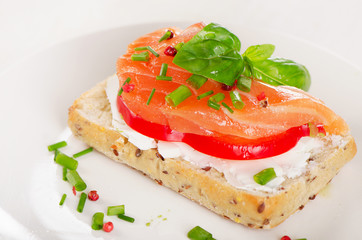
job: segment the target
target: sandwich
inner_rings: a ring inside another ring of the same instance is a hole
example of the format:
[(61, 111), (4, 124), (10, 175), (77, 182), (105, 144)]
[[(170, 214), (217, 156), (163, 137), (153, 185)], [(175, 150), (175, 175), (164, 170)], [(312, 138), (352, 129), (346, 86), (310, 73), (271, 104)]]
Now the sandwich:
[(174, 27), (161, 29), (142, 36), (129, 45), (126, 53), (117, 60), (116, 73), (80, 96), (69, 109), (68, 124), (74, 135), (92, 147), (115, 161), (123, 163), (154, 179), (159, 184), (165, 186), (226, 218), (249, 227), (266, 229), (277, 226), (315, 197), (356, 153), (356, 145), (346, 122), (319, 99), (307, 93), (311, 83), (309, 72), (304, 66), (288, 59), (272, 57), (275, 46), (268, 44), (251, 46), (242, 55), (240, 40), (226, 28), (214, 23), (209, 24), (197, 23), (183, 30)]

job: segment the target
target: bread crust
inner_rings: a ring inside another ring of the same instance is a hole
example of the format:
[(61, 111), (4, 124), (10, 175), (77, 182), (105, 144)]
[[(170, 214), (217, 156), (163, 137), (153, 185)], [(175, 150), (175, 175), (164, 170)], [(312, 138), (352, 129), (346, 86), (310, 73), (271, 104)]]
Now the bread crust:
[(353, 158), (357, 151), (355, 141), (351, 135), (343, 137), (347, 142), (346, 146), (329, 149), (317, 159), (313, 159), (313, 166), (303, 175), (292, 180), (287, 180), (277, 193), (251, 192), (235, 188), (226, 181), (222, 173), (213, 168), (206, 168), (202, 169), (180, 158), (164, 158), (158, 153), (157, 149), (141, 150), (136, 147), (118, 132), (112, 129), (112, 117), (109, 103), (105, 91), (106, 81), (103, 81), (90, 90), (80, 96), (69, 109), (69, 115), (68, 124), (74, 135), (86, 143), (115, 161), (120, 162), (140, 171), (154, 180), (159, 184), (171, 189), (224, 217), (251, 228), (272, 228), (278, 225), (295, 212), (302, 209), (307, 202), (315, 198), (319, 191), (325, 187), (339, 171), (343, 165)]

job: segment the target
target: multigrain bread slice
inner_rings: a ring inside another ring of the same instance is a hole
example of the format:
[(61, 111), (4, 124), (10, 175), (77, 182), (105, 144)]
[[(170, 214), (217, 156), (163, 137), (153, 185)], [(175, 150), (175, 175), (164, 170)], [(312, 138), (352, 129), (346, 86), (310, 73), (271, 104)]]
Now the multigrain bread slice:
[(211, 167), (200, 168), (181, 158), (163, 158), (156, 149), (140, 150), (131, 143), (117, 131), (112, 129), (112, 115), (110, 105), (105, 91), (106, 81), (103, 81), (77, 99), (69, 110), (69, 127), (76, 136), (86, 143), (115, 161), (120, 162), (140, 171), (154, 180), (159, 184), (167, 187), (194, 201), (220, 215), (252, 228), (271, 228), (278, 225), (295, 212), (303, 208), (308, 201), (315, 198), (319, 191), (336, 175), (343, 165), (353, 158), (356, 152), (356, 145), (352, 135), (345, 136), (343, 140), (346, 144), (339, 146), (328, 147), (308, 161), (307, 171), (299, 177), (285, 180), (276, 192), (270, 193), (258, 191), (249, 191), (237, 189), (229, 184), (222, 173)]

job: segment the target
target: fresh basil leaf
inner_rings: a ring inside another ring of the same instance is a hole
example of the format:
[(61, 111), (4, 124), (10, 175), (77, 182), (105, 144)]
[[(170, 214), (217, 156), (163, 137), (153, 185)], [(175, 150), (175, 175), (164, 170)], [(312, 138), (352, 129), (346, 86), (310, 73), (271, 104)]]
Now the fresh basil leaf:
[[(253, 62), (252, 66), (253, 70), (253, 77), (254, 77), (274, 86), (283, 85), (287, 85), (296, 87), (301, 89), (307, 92), (311, 84), (311, 78), (309, 73), (306, 67), (291, 60), (286, 59), (282, 58), (270, 58), (262, 61)], [(251, 76), (251, 73), (248, 71), (244, 71), (243, 75), (247, 76)]]
[(244, 52), (243, 56), (248, 58), (249, 60), (253, 62), (256, 61), (261, 61), (270, 58), (273, 53), (275, 49), (275, 46), (271, 44), (264, 44), (260, 45), (256, 45), (248, 47), (248, 49)]
[(241, 47), (240, 40), (233, 34), (226, 29), (215, 23), (212, 23), (206, 26), (181, 48), (174, 58), (173, 63), (186, 70), (194, 74), (200, 75), (231, 86), (243, 68), (243, 59), (239, 52)]

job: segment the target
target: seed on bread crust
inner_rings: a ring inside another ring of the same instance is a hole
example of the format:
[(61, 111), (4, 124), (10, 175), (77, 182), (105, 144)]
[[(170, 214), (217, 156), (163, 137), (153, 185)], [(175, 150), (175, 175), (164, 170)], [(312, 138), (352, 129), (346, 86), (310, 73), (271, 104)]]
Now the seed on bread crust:
[(138, 147), (136, 151), (135, 150), (135, 155), (136, 157), (140, 157), (142, 154), (142, 149), (141, 151)]
[(258, 206), (257, 211), (258, 213), (262, 213), (265, 209), (265, 203), (263, 202)]

